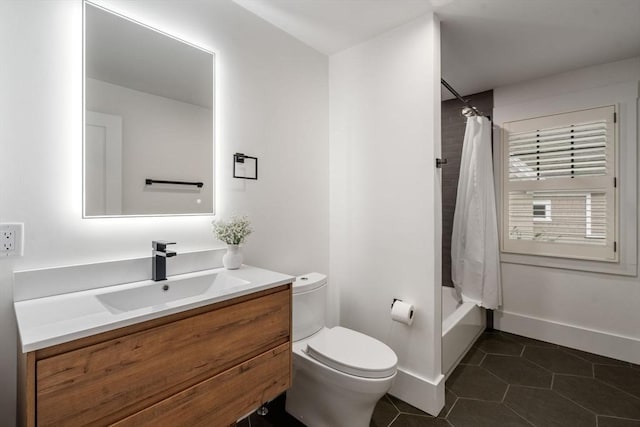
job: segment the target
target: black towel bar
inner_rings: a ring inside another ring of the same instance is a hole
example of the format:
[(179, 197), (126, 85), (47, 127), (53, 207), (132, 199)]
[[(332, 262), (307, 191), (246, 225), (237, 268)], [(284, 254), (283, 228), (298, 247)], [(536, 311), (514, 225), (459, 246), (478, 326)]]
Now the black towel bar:
[(159, 184), (169, 184), (182, 185), (197, 186), (198, 188), (202, 188), (204, 184), (203, 182), (192, 182), (180, 181), (160, 180), (156, 180), (148, 178), (144, 180), (146, 185)]

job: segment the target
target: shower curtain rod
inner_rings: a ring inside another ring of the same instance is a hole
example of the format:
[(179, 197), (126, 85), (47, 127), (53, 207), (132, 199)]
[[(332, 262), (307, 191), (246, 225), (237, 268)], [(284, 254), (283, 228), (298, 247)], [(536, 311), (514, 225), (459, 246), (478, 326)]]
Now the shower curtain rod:
[(473, 110), (476, 116), (477, 115), (489, 118), (490, 120), (490, 117), (486, 116), (480, 111), (475, 107), (471, 105), (469, 100), (463, 98), (447, 81), (442, 78), (441, 79), (441, 84), (452, 94), (459, 100), (465, 104), (465, 106), (466, 106)]

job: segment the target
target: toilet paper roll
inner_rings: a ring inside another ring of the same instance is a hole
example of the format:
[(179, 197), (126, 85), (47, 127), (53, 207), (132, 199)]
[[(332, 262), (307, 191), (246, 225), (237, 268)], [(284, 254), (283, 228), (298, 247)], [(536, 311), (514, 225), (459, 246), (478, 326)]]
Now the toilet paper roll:
[(413, 305), (399, 300), (395, 300), (391, 308), (391, 316), (392, 320), (403, 323), (409, 325), (413, 324), (414, 316), (414, 309)]

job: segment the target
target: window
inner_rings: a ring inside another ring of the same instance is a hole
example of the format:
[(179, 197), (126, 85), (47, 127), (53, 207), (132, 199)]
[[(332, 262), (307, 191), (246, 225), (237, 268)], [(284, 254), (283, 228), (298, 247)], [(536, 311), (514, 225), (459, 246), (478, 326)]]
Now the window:
[(616, 153), (615, 106), (602, 107), (504, 123), (502, 159), (503, 183), (502, 248), (504, 252), (605, 261), (617, 261), (616, 235)]
[(551, 221), (551, 200), (533, 200), (533, 221)]

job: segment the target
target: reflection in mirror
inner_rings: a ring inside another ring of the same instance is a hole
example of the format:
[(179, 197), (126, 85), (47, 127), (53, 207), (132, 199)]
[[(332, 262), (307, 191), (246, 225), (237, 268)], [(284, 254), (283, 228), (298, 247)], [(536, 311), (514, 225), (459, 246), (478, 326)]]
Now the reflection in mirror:
[[(211, 53), (91, 4), (85, 3), (85, 65), (84, 194), (84, 217), (100, 216), (212, 214), (214, 207), (213, 141), (214, 111), (214, 57)], [(147, 183), (149, 179), (173, 183)]]

